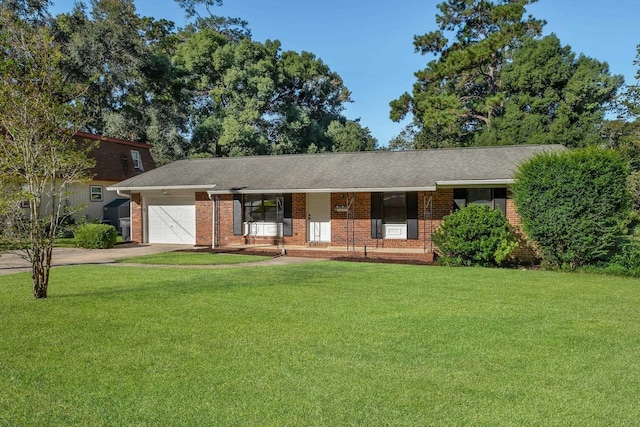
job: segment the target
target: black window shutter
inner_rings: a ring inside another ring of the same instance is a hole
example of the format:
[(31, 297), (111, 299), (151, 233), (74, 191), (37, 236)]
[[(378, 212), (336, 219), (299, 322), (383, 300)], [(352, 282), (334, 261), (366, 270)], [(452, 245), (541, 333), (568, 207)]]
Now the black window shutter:
[(283, 214), (283, 236), (293, 236), (292, 223), (292, 194), (284, 194), (283, 197), (284, 201)]
[(453, 210), (456, 211), (466, 206), (466, 199), (467, 195), (466, 193), (466, 189), (462, 188), (456, 188), (458, 189), (454, 189), (454, 195), (453, 193), (454, 203)]
[(493, 197), (494, 209), (503, 211), (502, 212), (506, 215), (507, 188), (493, 188)]
[(418, 239), (418, 192), (407, 192), (405, 196), (406, 202), (407, 224), (407, 239)]
[(371, 193), (371, 238), (376, 239), (382, 238), (382, 193), (378, 192), (373, 192), (375, 193)]
[(243, 235), (243, 222), (242, 213), (243, 215), (242, 195), (237, 194), (233, 196), (233, 235)]

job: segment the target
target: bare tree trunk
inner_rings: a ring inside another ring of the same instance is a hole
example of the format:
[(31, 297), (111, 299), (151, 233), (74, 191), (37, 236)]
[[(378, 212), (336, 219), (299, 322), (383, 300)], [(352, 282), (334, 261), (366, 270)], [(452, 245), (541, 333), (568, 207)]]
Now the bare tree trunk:
[(52, 251), (52, 247), (45, 247), (43, 248), (34, 248), (32, 258), (32, 277), (34, 298), (39, 299), (47, 297), (48, 286), (49, 282), (49, 276), (51, 265)]

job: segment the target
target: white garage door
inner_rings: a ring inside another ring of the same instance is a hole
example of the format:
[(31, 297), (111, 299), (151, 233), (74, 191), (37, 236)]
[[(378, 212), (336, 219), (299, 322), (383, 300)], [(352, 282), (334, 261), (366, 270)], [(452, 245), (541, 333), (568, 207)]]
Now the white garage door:
[(195, 244), (196, 225), (195, 224), (195, 201), (193, 197), (173, 197), (165, 198), (149, 199), (147, 204), (148, 208), (148, 239), (149, 243)]

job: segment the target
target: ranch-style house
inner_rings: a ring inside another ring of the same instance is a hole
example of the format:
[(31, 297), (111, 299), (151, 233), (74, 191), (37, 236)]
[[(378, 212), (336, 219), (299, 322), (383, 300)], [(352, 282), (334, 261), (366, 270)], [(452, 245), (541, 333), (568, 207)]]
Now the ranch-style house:
[(446, 215), (469, 203), (481, 203), (503, 211), (511, 223), (518, 226), (519, 219), (508, 189), (518, 165), (539, 153), (562, 150), (560, 145), (523, 145), (517, 146), (483, 147), (406, 151), (390, 151), (197, 159), (177, 161), (107, 187), (122, 197), (130, 197), (131, 240), (142, 243), (176, 243), (217, 248), (277, 248), (291, 254), (314, 256), (346, 256), (414, 259), (428, 261), (433, 259), (434, 250), (430, 237)]

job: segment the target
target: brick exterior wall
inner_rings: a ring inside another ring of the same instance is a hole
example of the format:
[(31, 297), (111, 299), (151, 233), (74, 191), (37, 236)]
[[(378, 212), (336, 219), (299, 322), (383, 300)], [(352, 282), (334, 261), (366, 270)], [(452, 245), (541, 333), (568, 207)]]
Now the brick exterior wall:
[(511, 198), (511, 195), (509, 191), (507, 202), (507, 218), (509, 222), (515, 229), (519, 245), (510, 256), (519, 264), (537, 264), (540, 258), (534, 246), (522, 228), (521, 222), (521, 218), (518, 213), (515, 205), (515, 201)]
[[(425, 259), (416, 250), (422, 249), (430, 255), (433, 251), (431, 235), (440, 225), (444, 217), (453, 211), (453, 189), (443, 188), (433, 192), (418, 192), (418, 239), (376, 239), (371, 237), (371, 193), (332, 193), (330, 197), (331, 209), (331, 243), (309, 243), (307, 227), (307, 195), (303, 193), (292, 194), (292, 227), (293, 235), (284, 237), (238, 236), (233, 235), (233, 195), (217, 195), (212, 201), (205, 192), (196, 192), (195, 197), (196, 227), (196, 245), (221, 247), (237, 245), (254, 244), (296, 246), (307, 246), (311, 252), (313, 248), (329, 250), (333, 247), (355, 247), (358, 253), (364, 253), (365, 246), (370, 250), (393, 249), (411, 249), (415, 252), (398, 254), (402, 258)], [(509, 194), (506, 213), (509, 221), (520, 233), (522, 243), (515, 255), (519, 260), (533, 260), (535, 253), (527, 243), (520, 226), (520, 220), (514, 203)], [(142, 220), (143, 216), (141, 197), (138, 192), (131, 195), (131, 237), (133, 242), (143, 242)], [(337, 211), (336, 206), (344, 206), (352, 202), (350, 213)], [(368, 257), (376, 257), (375, 253), (369, 252)], [(219, 218), (214, 223), (214, 215)]]
[(137, 243), (143, 243), (143, 213), (142, 198), (140, 193), (132, 193), (131, 196), (130, 206), (131, 214), (131, 229), (130, 231), (131, 235), (130, 237), (132, 242)]
[(307, 241), (307, 199), (305, 193), (296, 193), (292, 195), (292, 232), (293, 236), (285, 238), (285, 244), (292, 245), (304, 245)]
[(306, 202), (306, 194), (302, 193), (294, 193), (292, 197), (292, 236), (285, 236), (279, 240), (279, 237), (245, 236), (233, 236), (233, 195), (220, 195), (217, 199), (218, 206), (216, 212), (219, 216), (219, 220), (216, 225), (216, 246), (223, 246), (249, 244), (257, 244), (274, 245), (283, 243), (286, 245), (302, 245), (306, 244), (307, 237)]
[(216, 197), (216, 214), (218, 218), (216, 222), (216, 244), (219, 246), (226, 246), (236, 244), (243, 244), (245, 241), (239, 239), (243, 236), (233, 236), (233, 195), (221, 195)]
[[(292, 195), (292, 236), (285, 236), (282, 240), (285, 245), (322, 247), (327, 246), (350, 246), (374, 248), (422, 249), (430, 247), (430, 234), (439, 226), (443, 217), (452, 211), (453, 203), (453, 190), (443, 189), (436, 192), (419, 192), (418, 197), (418, 239), (407, 240), (403, 239), (371, 239), (371, 193), (331, 193), (331, 244), (308, 243), (306, 193), (297, 193)], [(280, 243), (276, 237), (247, 236), (233, 236), (233, 195), (219, 195), (217, 199), (216, 213), (219, 217), (216, 227), (216, 237), (215, 246), (224, 246), (248, 244), (263, 244), (274, 245)], [(212, 209), (205, 192), (200, 196), (196, 195), (197, 244), (210, 245), (211, 227), (208, 214)], [(347, 220), (347, 212), (336, 212), (335, 207), (347, 205), (350, 199), (353, 204), (353, 216)]]
[[(371, 237), (371, 193), (335, 193), (331, 194), (332, 218), (332, 244), (338, 246), (350, 246), (374, 248), (421, 249), (431, 248), (430, 235), (441, 222), (443, 217), (451, 212), (453, 205), (453, 190), (444, 189), (436, 192), (418, 192), (418, 239), (376, 239)], [(353, 196), (354, 218), (347, 220), (347, 213), (334, 211), (336, 205), (344, 205)]]
[(213, 242), (212, 240), (213, 230), (213, 201), (211, 200), (206, 192), (196, 192), (195, 197), (196, 245), (201, 246), (211, 246)]

